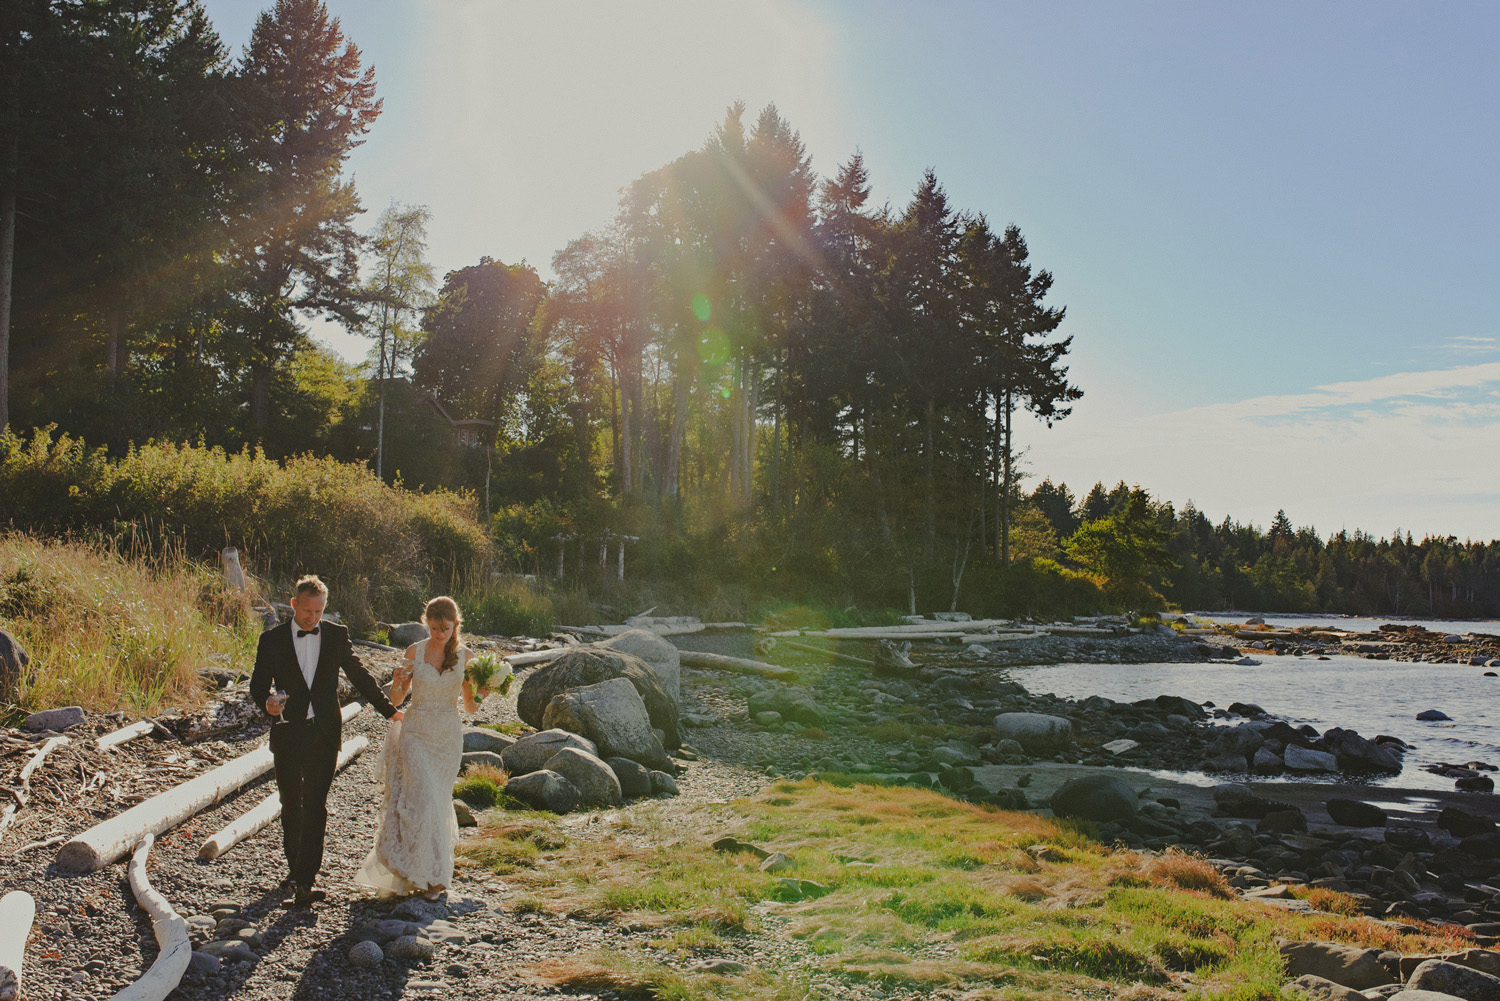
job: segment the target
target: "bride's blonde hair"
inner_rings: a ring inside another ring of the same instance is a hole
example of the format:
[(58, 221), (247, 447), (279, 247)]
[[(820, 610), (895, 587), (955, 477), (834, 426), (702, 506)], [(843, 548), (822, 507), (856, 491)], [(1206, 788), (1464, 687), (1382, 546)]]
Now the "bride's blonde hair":
[(440, 596), (432, 599), (425, 606), (423, 616), (425, 623), (430, 627), (434, 621), (453, 622), (454, 629), (445, 646), (443, 662), (439, 672), (445, 672), (454, 668), (458, 662), (458, 650), (460, 629), (463, 619), (456, 603), (450, 596)]

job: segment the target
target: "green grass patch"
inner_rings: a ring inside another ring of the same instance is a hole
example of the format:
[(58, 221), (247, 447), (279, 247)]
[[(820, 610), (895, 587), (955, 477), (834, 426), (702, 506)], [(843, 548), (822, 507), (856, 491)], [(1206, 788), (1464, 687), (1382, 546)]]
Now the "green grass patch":
[[(1080, 826), (953, 800), (933, 790), (808, 780), (778, 783), (763, 796), (693, 813), (656, 817), (663, 804), (641, 803), (592, 823), (570, 825), (567, 844), (534, 855), (510, 877), (524, 890), (561, 909), (623, 920), (659, 922), (666, 930), (659, 947), (679, 953), (715, 946), (714, 938), (757, 932), (765, 909), (779, 916), (763, 933), (788, 936), (805, 947), (828, 976), (901, 985), (944, 986), (974, 997), (1059, 999), (1078, 996), (1248, 998), (1279, 998), (1283, 981), (1276, 937), (1328, 939), (1416, 953), (1462, 947), (1460, 938), (1435, 928), (1406, 935), (1386, 925), (1336, 914), (1294, 914), (1227, 897), (1216, 873), (1202, 859), (1177, 851), (1152, 856), (1100, 845)], [(783, 987), (775, 978), (661, 979), (619, 956), (599, 960), (608, 974), (635, 978), (660, 996), (773, 999)], [(797, 866), (790, 873), (764, 874), (752, 853), (721, 854), (708, 846), (725, 833), (793, 857)], [(662, 832), (671, 844), (649, 844), (626, 836), (637, 831)], [(1041, 861), (1027, 850), (1039, 843), (1057, 849)], [(512, 835), (489, 834), (482, 842), (518, 840)]]

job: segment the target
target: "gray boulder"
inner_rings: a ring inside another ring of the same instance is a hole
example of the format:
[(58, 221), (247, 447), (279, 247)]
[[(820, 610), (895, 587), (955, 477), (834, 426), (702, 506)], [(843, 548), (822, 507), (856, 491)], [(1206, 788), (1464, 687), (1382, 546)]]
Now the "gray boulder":
[(1340, 825), (1355, 827), (1384, 827), (1387, 820), (1387, 813), (1378, 806), (1360, 801), (1343, 798), (1332, 798), (1327, 801), (1326, 808), (1331, 820)]
[(544, 770), (556, 773), (572, 784), (579, 792), (581, 804), (588, 807), (620, 805), (623, 800), (620, 783), (611, 767), (598, 757), (575, 748), (565, 748), (547, 762)]
[(1254, 754), (1265, 742), (1265, 738), (1260, 728), (1250, 724), (1242, 724), (1234, 727), (1222, 728), (1216, 735), (1210, 747), (1212, 755), (1226, 755), (1231, 754), (1248, 757)]
[(1400, 773), (1403, 763), (1401, 757), (1390, 748), (1376, 744), (1353, 731), (1335, 728), (1324, 733), (1324, 747), (1336, 757), (1340, 769), (1352, 772), (1380, 772), (1392, 774)]
[(406, 622), (392, 625), (389, 632), (389, 639), (392, 646), (404, 648), (428, 638), (430, 633), (426, 626), (420, 622)]
[(1466, 1001), (1453, 995), (1427, 990), (1404, 989), (1387, 995), (1387, 1001)]
[(672, 775), (665, 772), (652, 770), (649, 775), (653, 795), (661, 795), (674, 796), (679, 795), (679, 789), (675, 779)]
[(537, 770), (510, 779), (505, 786), (505, 792), (520, 801), (536, 808), (558, 813), (567, 813), (577, 808), (581, 799), (578, 789), (569, 781), (557, 773), (546, 770)]
[(196, 950), (191, 953), (188, 968), (190, 973), (208, 976), (216, 975), (220, 972), (222, 964), (219, 956)]
[(656, 673), (646, 662), (628, 653), (593, 646), (575, 648), (547, 665), (541, 666), (526, 677), (517, 696), (517, 714), (527, 723), (540, 729), (548, 725), (544, 721), (546, 709), (555, 697), (565, 692), (618, 678), (627, 679), (644, 703), (652, 726), (663, 731), (663, 744), (670, 749), (680, 746), (678, 701), (669, 693)]
[(606, 762), (614, 772), (619, 784), (622, 796), (626, 799), (632, 799), (650, 795), (652, 790), (649, 770), (639, 763), (630, 759), (615, 756), (607, 758)]
[(586, 737), (597, 745), (596, 754), (629, 758), (649, 767), (666, 770), (673, 766), (652, 726), (645, 703), (629, 679), (618, 677), (595, 684), (569, 689), (553, 697), (543, 713), (542, 724), (549, 728), (560, 728)]
[(1169, 713), (1183, 715), (1190, 720), (1207, 718), (1208, 714), (1199, 704), (1180, 696), (1160, 695), (1154, 700), (1156, 705)]
[(1381, 951), (1322, 941), (1290, 941), (1280, 944), (1280, 952), (1285, 962), (1287, 974), (1292, 977), (1310, 974), (1356, 990), (1363, 990), (1394, 982), (1395, 978), (1380, 960)]
[(1409, 990), (1426, 990), (1453, 995), (1468, 1001), (1500, 1001), (1500, 978), (1468, 967), (1438, 959), (1430, 959), (1417, 966), (1405, 983)]
[(1440, 711), (1434, 709), (1430, 709), (1418, 713), (1415, 718), (1420, 721), (1450, 721), (1451, 717)]
[(1072, 725), (1070, 721), (1061, 717), (1037, 713), (1010, 712), (996, 715), (994, 725), (1000, 739), (1017, 740), (1028, 752), (1061, 748), (1067, 746), (1072, 738)]
[(433, 957), (435, 950), (435, 944), (425, 937), (416, 935), (405, 935), (397, 938), (389, 944), (388, 951), (393, 958), (412, 960), (427, 960)]
[(8, 632), (0, 629), (0, 702), (14, 703), (18, 700), (20, 681), (24, 671), (29, 663), (29, 655), (22, 645)]
[(1338, 761), (1332, 754), (1307, 748), (1294, 744), (1289, 744), (1284, 750), (1284, 760), (1287, 770), (1314, 773), (1331, 773), (1338, 771)]
[(486, 727), (464, 727), (463, 740), (463, 752), (485, 751), (499, 754), (516, 742), (516, 738)]
[(461, 827), (475, 827), (478, 823), (467, 803), (459, 799), (454, 799), (452, 803), (457, 823)]
[(591, 754), (598, 754), (598, 748), (593, 742), (579, 735), (560, 729), (551, 729), (523, 736), (500, 754), (505, 768), (513, 776), (522, 775), (540, 770), (547, 760), (566, 747), (575, 747)]
[(1254, 773), (1262, 775), (1276, 774), (1282, 771), (1285, 766), (1281, 756), (1264, 747), (1260, 747), (1255, 751), (1251, 764), (1251, 768)]
[(775, 686), (753, 693), (748, 700), (748, 710), (752, 718), (763, 712), (776, 712), (784, 719), (793, 721), (807, 727), (818, 726), (823, 722), (823, 711), (805, 690)]
[(632, 655), (644, 662), (656, 673), (667, 693), (680, 705), (680, 652), (676, 646), (656, 633), (645, 629), (632, 629), (593, 645), (605, 649), (617, 651)]
[(1129, 783), (1115, 776), (1102, 773), (1082, 776), (1068, 781), (1052, 795), (1050, 803), (1054, 813), (1061, 817), (1074, 817), (1097, 821), (1126, 821), (1136, 817), (1138, 798), (1136, 792)]
[(62, 731), (85, 722), (86, 716), (84, 710), (77, 706), (72, 706), (45, 710), (31, 714), (25, 718), (23, 725), (28, 731), (37, 732), (49, 730)]
[(1365, 995), (1361, 992), (1318, 976), (1310, 974), (1304, 974), (1291, 982), (1290, 986), (1297, 988), (1310, 997), (1322, 1001), (1368, 1001)]

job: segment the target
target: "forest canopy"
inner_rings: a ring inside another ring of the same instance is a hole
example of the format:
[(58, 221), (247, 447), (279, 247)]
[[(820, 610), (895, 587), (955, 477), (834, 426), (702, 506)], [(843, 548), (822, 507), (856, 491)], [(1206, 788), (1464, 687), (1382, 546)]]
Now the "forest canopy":
[[(437, 279), (426, 259), (426, 208), (394, 203), (370, 222), (346, 163), (381, 115), (374, 72), (321, 0), (278, 0), (258, 18), (245, 51), (232, 58), (197, 0), (16, 0), (0, 13), (0, 429), (53, 428), (121, 457), (151, 439), (284, 458), (309, 454), (367, 467), (388, 483), (471, 492), (476, 513), (518, 572), (604, 575), (581, 547), (607, 534), (637, 540), (636, 573), (680, 582), (731, 577), (750, 590), (888, 606), (1036, 613), (1163, 605), (1492, 615), (1500, 611), (1496, 545), (1338, 534), (1325, 541), (1279, 517), (1268, 533), (1155, 500), (1138, 488), (1096, 486), (1082, 501), (1048, 479), (1029, 491), (1016, 422), (1065, 420), (1084, 391), (1069, 379), (1066, 312), (1019, 229), (952, 204), (935, 171), (925, 171), (901, 204), (874, 204), (864, 158), (857, 152), (820, 178), (796, 129), (773, 107), (730, 106), (699, 146), (626, 184), (615, 217), (557, 250), (547, 277), (530, 264), (485, 257)], [(309, 336), (313, 317), (329, 318), (371, 341), (371, 360), (352, 364)]]

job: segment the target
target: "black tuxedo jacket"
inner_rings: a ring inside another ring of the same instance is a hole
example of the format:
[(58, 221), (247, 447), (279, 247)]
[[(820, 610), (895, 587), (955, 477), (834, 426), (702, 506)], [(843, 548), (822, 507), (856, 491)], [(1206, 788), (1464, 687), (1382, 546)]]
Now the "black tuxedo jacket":
[(379, 686), (353, 653), (346, 627), (325, 620), (320, 625), (320, 652), (311, 687), (306, 683), (293, 644), (294, 620), (289, 620), (261, 634), (250, 684), (251, 697), (262, 712), (273, 689), (280, 688), (290, 696), (279, 719), (292, 722), (304, 720), (310, 703), (319, 729), (337, 747), (341, 741), (342, 721), (338, 699), (338, 675), (341, 670), (366, 701), (389, 719), (397, 711)]

